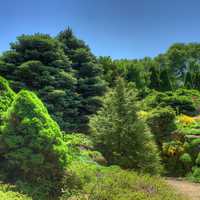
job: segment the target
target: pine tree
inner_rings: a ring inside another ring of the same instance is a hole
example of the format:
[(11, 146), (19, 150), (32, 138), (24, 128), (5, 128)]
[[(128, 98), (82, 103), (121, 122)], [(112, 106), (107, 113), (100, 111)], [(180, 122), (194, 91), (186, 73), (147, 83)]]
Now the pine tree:
[(67, 56), (71, 59), (73, 68), (77, 79), (77, 84), (76, 91), (79, 95), (80, 102), (81, 104), (78, 111), (79, 113), (79, 131), (86, 132), (88, 131), (88, 126), (89, 116), (97, 111), (101, 105), (101, 102), (99, 97), (103, 95), (106, 89), (105, 84), (102, 78), (103, 72), (101, 67), (87, 45), (82, 41), (76, 38), (73, 33), (69, 28), (62, 32), (58, 35), (58, 39), (62, 44), (66, 56)]
[(159, 74), (158, 70), (155, 69), (155, 67), (151, 67), (149, 71), (150, 71), (150, 81), (149, 88), (152, 89), (159, 90), (160, 89), (160, 85)]
[(34, 93), (26, 91), (20, 91), (6, 113), (5, 121), (1, 127), (0, 135), (1, 159), (1, 169), (5, 170), (7, 175), (7, 179), (14, 181), (19, 180), (42, 185), (43, 183), (48, 192), (53, 192), (51, 191), (59, 192), (60, 190), (62, 180), (65, 173), (65, 168), (68, 160), (67, 158), (68, 152), (66, 144), (62, 141), (62, 134), (58, 125), (49, 115), (47, 110), (42, 103)]
[(197, 73), (193, 74), (193, 87), (198, 90), (200, 90), (200, 72), (195, 72)]
[(163, 69), (162, 71), (161, 69), (160, 78), (160, 91), (164, 92), (166, 91), (170, 91), (172, 90), (172, 86), (170, 81), (168, 71), (167, 69)]
[(103, 103), (103, 107), (90, 120), (91, 132), (97, 149), (101, 151), (110, 164), (117, 164), (124, 168), (130, 168), (147, 172), (152, 173), (156, 173), (160, 170), (159, 157), (157, 153), (157, 148), (154, 142), (151, 134), (145, 123), (140, 119), (138, 118), (137, 113), (138, 109), (136, 97), (137, 93), (132, 84), (127, 84), (120, 78), (117, 82), (116, 88), (108, 93), (105, 97)]

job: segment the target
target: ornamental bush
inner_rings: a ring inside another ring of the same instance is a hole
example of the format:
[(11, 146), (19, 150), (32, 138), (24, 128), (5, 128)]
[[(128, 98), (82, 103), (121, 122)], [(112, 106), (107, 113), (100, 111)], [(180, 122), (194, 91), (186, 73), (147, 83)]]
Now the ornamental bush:
[(168, 107), (160, 108), (162, 107), (157, 107), (150, 112), (147, 118), (147, 123), (149, 126), (152, 132), (155, 136), (157, 143), (161, 146), (164, 140), (165, 142), (166, 140), (166, 139), (170, 138), (171, 134), (172, 131), (175, 130), (176, 127), (175, 122), (175, 113), (172, 108)]
[(15, 96), (15, 94), (11, 88), (10, 88), (8, 83), (7, 80), (2, 77), (0, 77), (0, 123), (2, 119), (2, 114), (6, 111), (11, 104)]
[(66, 163), (70, 160), (67, 157), (68, 150), (66, 145), (63, 141), (60, 129), (56, 122), (50, 117), (46, 108), (37, 96), (31, 92), (23, 90), (18, 93), (11, 106), (6, 113), (5, 120), (0, 130), (0, 147), (1, 151), (0, 156), (1, 161), (0, 164), (1, 169), (4, 169), (8, 180), (17, 181), (18, 179), (38, 185), (43, 185), (47, 193), (54, 191), (56, 193), (60, 192), (62, 186), (61, 185), (65, 172)]
[(173, 91), (167, 92), (160, 92), (154, 91), (151, 93), (144, 99), (143, 104), (144, 108), (148, 110), (154, 108), (158, 106), (163, 107), (169, 106), (169, 107), (173, 108), (176, 113), (179, 114), (183, 114), (191, 116), (192, 115), (196, 115), (199, 113), (200, 101), (200, 95), (198, 91), (196, 90), (178, 89), (178, 90), (171, 92)]

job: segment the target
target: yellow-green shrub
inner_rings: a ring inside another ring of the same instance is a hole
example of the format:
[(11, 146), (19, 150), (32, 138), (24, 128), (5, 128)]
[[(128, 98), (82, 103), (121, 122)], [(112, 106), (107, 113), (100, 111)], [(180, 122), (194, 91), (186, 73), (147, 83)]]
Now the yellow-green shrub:
[(11, 106), (6, 113), (5, 120), (0, 130), (0, 143), (1, 151), (0, 156), (1, 160), (0, 167), (5, 171), (8, 180), (16, 181), (20, 179), (26, 182), (30, 182), (40, 186), (43, 186), (47, 193), (52, 192), (57, 193), (62, 189), (60, 185), (64, 176), (66, 166), (68, 159), (68, 149), (62, 138), (62, 134), (59, 127), (55, 121), (51, 118), (43, 104), (34, 93), (25, 90), (18, 93)]

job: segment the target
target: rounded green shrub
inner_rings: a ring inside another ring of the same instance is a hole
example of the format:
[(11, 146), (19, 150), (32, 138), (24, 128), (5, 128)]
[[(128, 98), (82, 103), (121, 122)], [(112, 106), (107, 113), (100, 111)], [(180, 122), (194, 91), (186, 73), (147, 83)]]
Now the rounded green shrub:
[(192, 166), (192, 160), (191, 156), (187, 153), (184, 153), (184, 154), (179, 157), (181, 158), (179, 158), (181, 162), (182, 162), (184, 166), (185, 172), (189, 172), (191, 170)]
[(191, 157), (188, 153), (184, 153), (184, 154), (180, 156), (180, 160), (185, 164), (191, 164), (192, 162), (192, 158)]
[(7, 175), (7, 179), (16, 181), (18, 179), (28, 182), (35, 183), (41, 185), (41, 184), (49, 191), (59, 192), (63, 176), (64, 177), (66, 165), (69, 159), (67, 157), (68, 151), (67, 146), (62, 139), (62, 134), (59, 127), (55, 121), (51, 118), (43, 104), (35, 94), (31, 92), (23, 90), (17, 94), (17, 95), (11, 106), (6, 113), (5, 120), (0, 130), (0, 144), (1, 152), (0, 156), (1, 160), (1, 168), (5, 169)]

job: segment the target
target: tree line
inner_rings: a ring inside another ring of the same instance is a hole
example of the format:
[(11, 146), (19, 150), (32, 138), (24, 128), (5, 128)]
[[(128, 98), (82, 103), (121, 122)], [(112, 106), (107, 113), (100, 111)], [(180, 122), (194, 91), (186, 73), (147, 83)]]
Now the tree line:
[(41, 99), (54, 119), (60, 125), (61, 129), (67, 132), (88, 132), (88, 127), (89, 117), (97, 112), (101, 106), (102, 102), (101, 98), (109, 88), (115, 87), (115, 81), (118, 77), (122, 77), (129, 82), (133, 82), (139, 91), (139, 95), (144, 96), (152, 89), (163, 92), (168, 91), (173, 91), (180, 87), (200, 90), (200, 44), (196, 43), (184, 44), (178, 43), (173, 45), (164, 53), (152, 58), (137, 59), (131, 60), (126, 59), (114, 60), (109, 57), (96, 57), (85, 42), (77, 38), (71, 29), (69, 28), (61, 32), (55, 37), (45, 34), (22, 35), (18, 37), (15, 42), (11, 43), (9, 51), (3, 52), (0, 58), (0, 74), (9, 81), (11, 87), (16, 93), (24, 88), (34, 91)]

